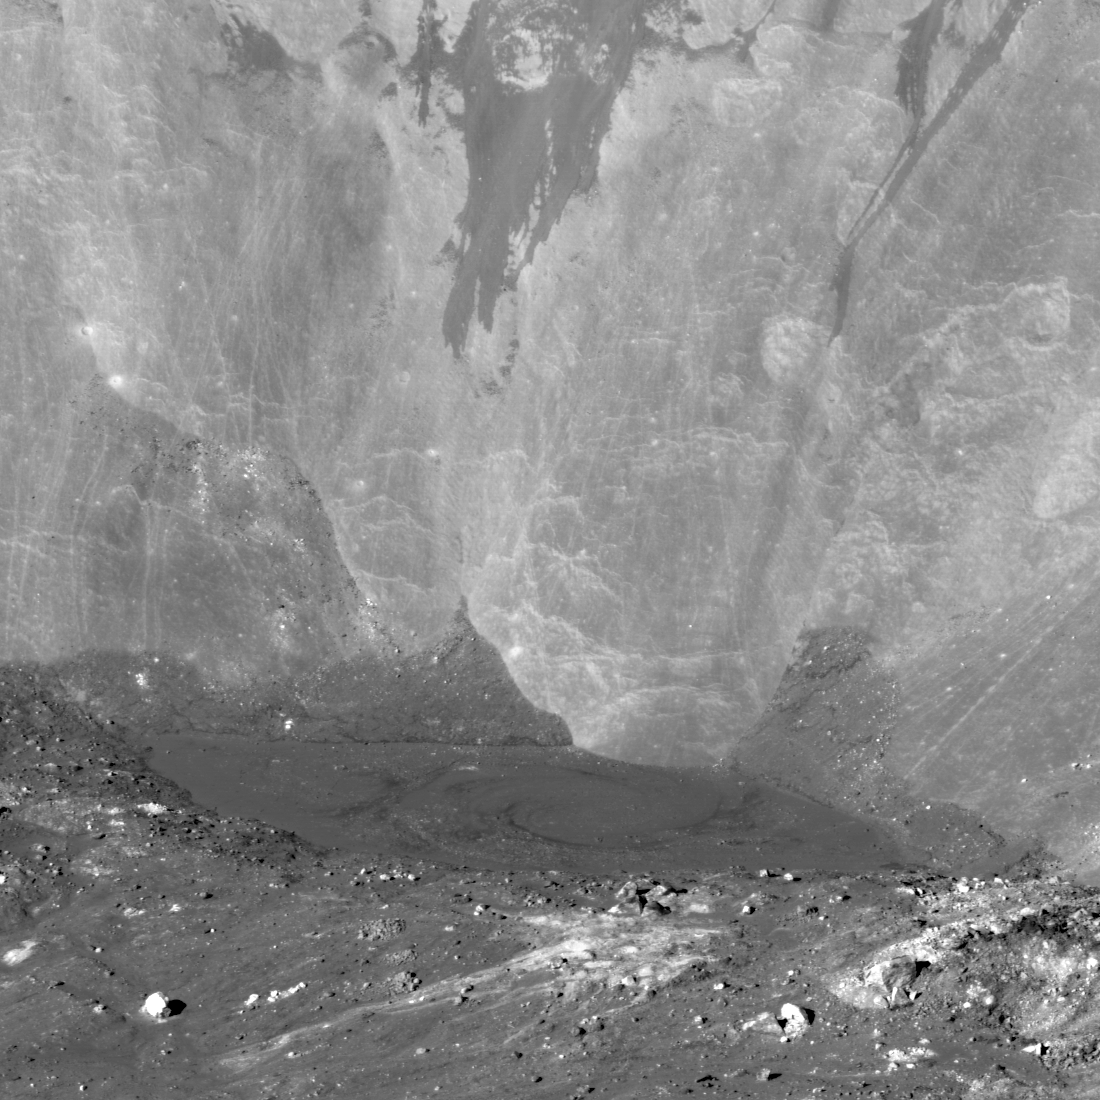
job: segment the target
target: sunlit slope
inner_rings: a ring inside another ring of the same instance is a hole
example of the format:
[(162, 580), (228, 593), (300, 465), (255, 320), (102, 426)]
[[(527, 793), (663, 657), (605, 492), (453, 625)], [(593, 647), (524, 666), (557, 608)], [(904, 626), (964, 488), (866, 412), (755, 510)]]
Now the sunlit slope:
[[(873, 3), (583, 4), (351, 3), (86, 3), (1, 6), (0, 467), (0, 655), (47, 660), (95, 651), (163, 652), (213, 681), (279, 678), (439, 635), (466, 595), (473, 624), (495, 644), (529, 700), (564, 717), (579, 744), (639, 761), (716, 760), (761, 716), (802, 629), (844, 625), (864, 630), (918, 712), (950, 685), (937, 650), (994, 607), (1027, 607), (1091, 566), (1100, 472), (1093, 443), (1100, 421), (1097, 323), (1097, 13), (1085, 3)], [(917, 778), (930, 733), (920, 724), (895, 766)], [(948, 723), (937, 751), (949, 757), (968, 726)]]
[(1098, 576), (1091, 568), (1033, 600), (1011, 601), (968, 624), (952, 641), (919, 660), (910, 671), (887, 757), (888, 767), (912, 782), (915, 793), (954, 800), (978, 811), (1002, 832), (1041, 835), (1073, 866), (1094, 875), (1100, 867), (1100, 757), (1095, 657), (1100, 636), (1097, 619)]

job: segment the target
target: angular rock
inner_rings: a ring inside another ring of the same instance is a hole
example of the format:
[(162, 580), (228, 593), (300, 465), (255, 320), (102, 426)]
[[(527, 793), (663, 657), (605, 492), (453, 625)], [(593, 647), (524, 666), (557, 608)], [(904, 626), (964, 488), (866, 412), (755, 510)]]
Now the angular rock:
[(864, 986), (885, 998), (885, 1007), (892, 1007), (910, 1001), (909, 988), (917, 974), (917, 962), (909, 955), (900, 955), (873, 964), (864, 971)]
[(741, 1025), (743, 1031), (754, 1031), (778, 1037), (783, 1037), (785, 1033), (783, 1027), (773, 1014), (769, 1012), (762, 1012), (756, 1016), (746, 1021)]
[(778, 1017), (780, 1023), (786, 1036), (793, 1038), (801, 1035), (812, 1025), (813, 1019), (812, 1014), (804, 1007), (789, 1002), (782, 1004)]

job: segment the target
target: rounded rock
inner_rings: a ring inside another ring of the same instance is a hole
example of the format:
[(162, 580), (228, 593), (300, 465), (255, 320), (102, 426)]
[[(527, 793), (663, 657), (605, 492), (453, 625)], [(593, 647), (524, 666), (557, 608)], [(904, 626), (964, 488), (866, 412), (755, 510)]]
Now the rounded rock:
[(172, 1014), (168, 998), (160, 991), (149, 994), (143, 1003), (141, 1011), (146, 1015), (156, 1020), (165, 1020)]

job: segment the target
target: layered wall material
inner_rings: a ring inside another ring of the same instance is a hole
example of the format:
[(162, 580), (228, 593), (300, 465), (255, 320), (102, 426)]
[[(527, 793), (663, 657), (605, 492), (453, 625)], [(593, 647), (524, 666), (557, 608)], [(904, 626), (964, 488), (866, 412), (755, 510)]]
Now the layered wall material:
[[(95, 652), (164, 653), (216, 684), (278, 680), (438, 637), (462, 600), (531, 702), (562, 716), (581, 745), (648, 762), (709, 762), (725, 755), (764, 712), (804, 628), (859, 629), (900, 691), (890, 767), (908, 781), (986, 807), (1007, 791), (1008, 771), (977, 787), (956, 777), (1026, 739), (1032, 772), (1074, 762), (1097, 745), (1088, 651), (1061, 640), (1059, 607), (1085, 619), (1097, 584), (1100, 393), (1097, 250), (1100, 12), (1087, 2), (842, 0), (550, 3), (446, 2), (38, 3), (1, 4), (0, 413), (0, 657), (52, 661)], [(970, 669), (968, 704), (951, 710), (960, 660)], [(1003, 676), (1001, 651), (1032, 672)]]

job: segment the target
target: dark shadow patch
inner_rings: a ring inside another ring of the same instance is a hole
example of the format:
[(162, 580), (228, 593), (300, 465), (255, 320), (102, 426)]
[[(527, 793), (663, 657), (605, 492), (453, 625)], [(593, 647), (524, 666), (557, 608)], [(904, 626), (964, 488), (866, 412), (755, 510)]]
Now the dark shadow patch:
[(903, 108), (912, 115), (917, 125), (923, 116), (926, 102), (928, 69), (932, 53), (943, 26), (945, 0), (932, 0), (929, 6), (912, 19), (901, 25), (907, 32), (901, 46), (897, 63), (898, 77), (895, 94)]
[(222, 38), (230, 52), (232, 65), (241, 72), (249, 73), (269, 71), (274, 72), (287, 72), (295, 67), (295, 62), (271, 33), (233, 15), (228, 23), (222, 25)]
[(867, 869), (898, 862), (902, 854), (882, 830), (853, 816), (764, 783), (748, 781), (738, 771), (659, 768), (605, 759), (574, 748), (527, 745), (503, 746), (262, 742), (252, 738), (217, 735), (158, 736), (150, 765), (221, 816), (245, 814), (320, 846), (442, 859), (475, 867), (604, 869), (616, 867), (644, 868), (646, 876), (687, 867), (722, 870), (748, 859), (753, 865)]
[(773, 0), (761, 18), (751, 27), (743, 31), (739, 29), (735, 32), (736, 52), (737, 60), (743, 64), (752, 64), (752, 56), (751, 51), (757, 42), (759, 29), (764, 22), (771, 14), (775, 6), (775, 0)]
[[(458, 220), (457, 269), (443, 317), (443, 338), (458, 356), (464, 346), (473, 314), (490, 331), (496, 302), (503, 290), (514, 287), (519, 271), (531, 261), (538, 245), (546, 240), (572, 194), (586, 191), (595, 182), (600, 144), (609, 127), (611, 107), (630, 70), (632, 59), (643, 29), (642, 0), (605, 0), (593, 4), (575, 0), (535, 9), (506, 9), (484, 2), (475, 4), (454, 56), (461, 66), (459, 79), (465, 106), (463, 122), (469, 172), (468, 200)], [(416, 73), (422, 97), (430, 74)], [(430, 28), (424, 32), (429, 48), (432, 40)]]
[(899, 427), (909, 429), (917, 426), (921, 418), (921, 387), (919, 379), (910, 370), (900, 373), (891, 383), (883, 403), (884, 416), (895, 421)]
[(519, 349), (520, 345), (518, 338), (513, 337), (509, 344), (509, 349), (504, 362), (500, 369), (500, 373), (505, 382), (510, 381)]
[(842, 331), (848, 308), (855, 253), (855, 247), (849, 244), (842, 251), (834, 272), (829, 288), (836, 293), (836, 308), (833, 327), (830, 334), (830, 343), (838, 337)]
[(821, 18), (820, 27), (823, 32), (830, 33), (834, 30), (836, 21), (841, 5), (842, 0), (826, 0), (821, 13)]
[(433, 64), (444, 58), (444, 48), (439, 32), (442, 22), (437, 16), (436, 0), (424, 0), (417, 22), (417, 47), (409, 66), (414, 79), (419, 100), (418, 121), (422, 127), (426, 124), (430, 111), (430, 96)]

